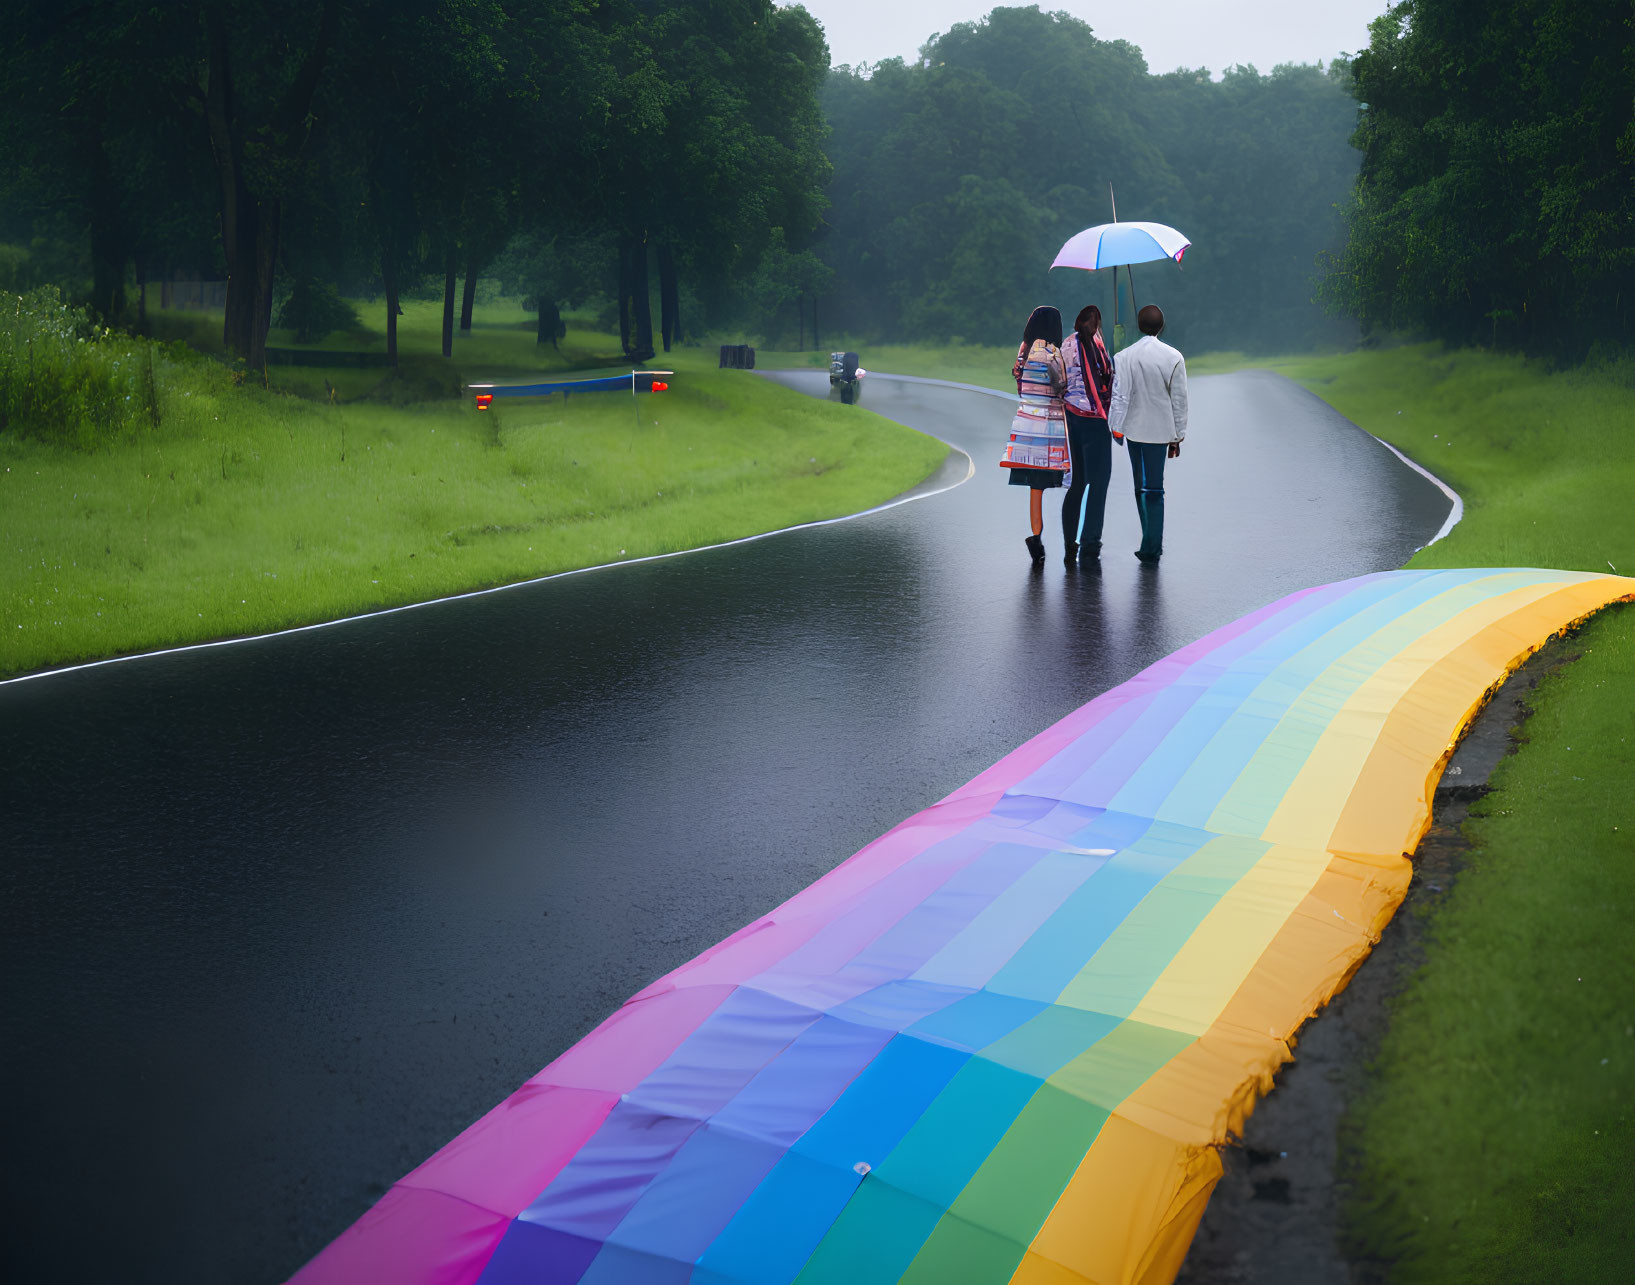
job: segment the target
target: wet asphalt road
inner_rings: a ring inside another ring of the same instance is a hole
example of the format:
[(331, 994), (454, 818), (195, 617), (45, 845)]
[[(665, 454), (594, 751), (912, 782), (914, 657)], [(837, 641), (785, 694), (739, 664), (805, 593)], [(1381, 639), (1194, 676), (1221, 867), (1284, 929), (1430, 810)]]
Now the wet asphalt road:
[[(1156, 571), (1140, 567), (1127, 461), (1116, 451), (1104, 566), (1063, 572), (1055, 504), (1047, 501), (1048, 567), (1032, 573), (1023, 548), (1027, 497), (995, 468), (1011, 411), (1002, 399), (945, 387), (871, 379), (864, 404), (971, 451), (977, 472), (966, 485), (862, 519), (246, 645), (164, 656), (0, 687), (0, 942), (8, 1227), (0, 1266), (13, 1281), (256, 1282), (283, 1279), (412, 1167), (650, 981), (791, 894), (899, 820), (928, 805), (1073, 708), (1199, 635), (1293, 589), (1398, 565), (1443, 523), (1444, 495), (1317, 399), (1272, 374), (1247, 373), (1193, 381), (1193, 434), (1168, 474), (1167, 557)], [(820, 391), (822, 374), (783, 378)], [(943, 481), (966, 474), (955, 455)]]

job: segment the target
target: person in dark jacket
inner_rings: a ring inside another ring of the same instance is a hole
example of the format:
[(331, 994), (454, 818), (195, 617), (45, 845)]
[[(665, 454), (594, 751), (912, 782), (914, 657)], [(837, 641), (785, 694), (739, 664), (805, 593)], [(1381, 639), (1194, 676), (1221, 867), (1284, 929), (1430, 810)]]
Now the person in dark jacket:
[(1067, 379), (1064, 402), (1072, 481), (1064, 496), (1062, 515), (1065, 565), (1073, 566), (1079, 558), (1099, 559), (1107, 489), (1110, 478), (1113, 439), (1107, 425), (1114, 378), (1114, 364), (1101, 335), (1102, 317), (1099, 308), (1092, 304), (1082, 309), (1062, 350)]

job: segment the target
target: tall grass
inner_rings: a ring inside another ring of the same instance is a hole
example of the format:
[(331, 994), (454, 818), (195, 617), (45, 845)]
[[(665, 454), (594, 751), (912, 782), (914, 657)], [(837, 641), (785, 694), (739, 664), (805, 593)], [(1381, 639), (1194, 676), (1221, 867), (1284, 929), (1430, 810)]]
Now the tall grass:
[[(156, 428), (160, 422), (155, 347), (93, 325), (85, 311), (64, 304), (54, 287), (42, 287), (21, 295), (0, 295), (0, 433), (81, 447), (146, 428)], [(169, 364), (159, 356), (160, 367)]]

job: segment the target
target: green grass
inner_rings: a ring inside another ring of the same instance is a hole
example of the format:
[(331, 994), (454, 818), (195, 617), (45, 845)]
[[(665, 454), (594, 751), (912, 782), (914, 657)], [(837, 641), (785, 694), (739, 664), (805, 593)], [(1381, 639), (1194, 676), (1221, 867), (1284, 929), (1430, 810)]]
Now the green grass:
[[(338, 406), (231, 382), (227, 370), (208, 362), (165, 368), (161, 426), (82, 451), (3, 434), (0, 441), (0, 675), (218, 637), (257, 633), (594, 564), (689, 548), (870, 507), (928, 476), (946, 453), (942, 444), (861, 410), (807, 398), (740, 372), (718, 372), (700, 349), (678, 354), (672, 391), (638, 398), (609, 394), (509, 404), (482, 414), (466, 398), (407, 405), (368, 400)], [(522, 353), (503, 330), (483, 349), (485, 358)]]
[(1630, 950), (1630, 912), (1635, 900), (1635, 609), (1618, 608), (1589, 623), (1574, 642), (1581, 659), (1540, 683), (1524, 750), (1504, 761), (1466, 828), (1476, 853), (1433, 922), (1427, 962), (1393, 1010), (1372, 1090), (1353, 1114), (1350, 1150), (1357, 1163), (1349, 1239), (1366, 1256), (1397, 1260), (1392, 1282), (1593, 1282), (1625, 1280), (1635, 1241), (1635, 953)]

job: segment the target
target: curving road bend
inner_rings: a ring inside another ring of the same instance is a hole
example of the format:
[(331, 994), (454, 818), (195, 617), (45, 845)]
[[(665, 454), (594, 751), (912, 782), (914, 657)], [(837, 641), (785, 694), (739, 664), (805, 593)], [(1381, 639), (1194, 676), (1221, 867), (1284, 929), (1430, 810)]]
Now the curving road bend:
[[(1278, 376), (1254, 372), (1193, 380), (1193, 433), (1168, 479), (1167, 557), (1156, 571), (1140, 567), (1127, 464), (1116, 453), (1104, 565), (1064, 572), (1052, 505), (1047, 505), (1048, 567), (1031, 572), (1024, 551), (1026, 500), (995, 468), (1011, 411), (1003, 399), (954, 387), (871, 376), (864, 404), (970, 452), (976, 475), (962, 486), (849, 521), (229, 648), (165, 655), (0, 687), (0, 965), (5, 977), (0, 1088), (12, 1109), (3, 1179), (12, 1228), (0, 1258), (8, 1278), (36, 1281), (275, 1281), (287, 1276), (416, 1164), (648, 982), (753, 918), (1072, 709), (1188, 641), (1295, 588), (1399, 565), (1442, 526), (1448, 498), (1324, 403)], [(793, 372), (780, 380), (821, 395), (827, 376)], [(968, 472), (954, 455), (941, 485)]]

